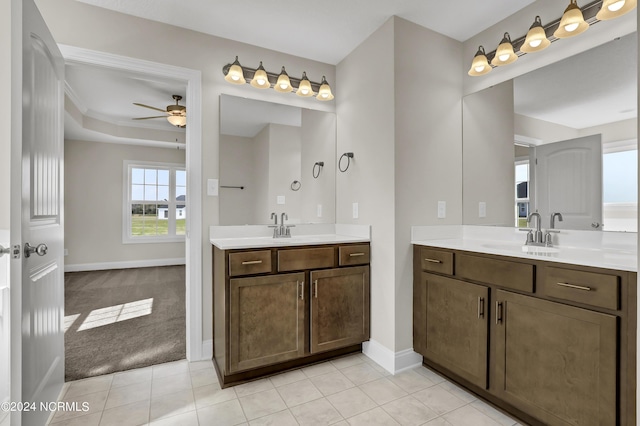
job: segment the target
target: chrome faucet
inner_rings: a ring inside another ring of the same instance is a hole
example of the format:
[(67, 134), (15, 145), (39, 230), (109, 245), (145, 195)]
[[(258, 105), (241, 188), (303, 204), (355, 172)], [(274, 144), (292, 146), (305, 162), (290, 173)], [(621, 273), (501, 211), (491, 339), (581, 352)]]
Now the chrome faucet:
[(557, 212), (553, 213), (552, 212), (550, 219), (550, 229), (554, 229), (555, 227), (555, 217), (557, 216), (559, 221), (561, 222), (563, 221), (563, 217), (561, 213)]
[(269, 225), (267, 226), (274, 229), (273, 238), (291, 238), (290, 228), (296, 225), (285, 225), (285, 220), (288, 220), (288, 216), (285, 212), (281, 213), (281, 218), (280, 225), (278, 225), (278, 218), (276, 213), (271, 213), (271, 218), (275, 220), (273, 225)]
[(273, 225), (268, 225), (268, 227), (273, 228), (274, 228), (273, 234), (273, 238), (277, 238), (279, 237), (278, 218), (276, 213), (274, 212), (272, 212), (270, 218), (275, 220)]
[(530, 243), (539, 244), (543, 243), (543, 234), (541, 228), (541, 217), (539, 213), (536, 212), (532, 212), (527, 219), (527, 223), (530, 224), (532, 220), (533, 216), (537, 218), (536, 223), (536, 230), (533, 236), (532, 241), (529, 241), (530, 239), (528, 235), (527, 239), (527, 243)]

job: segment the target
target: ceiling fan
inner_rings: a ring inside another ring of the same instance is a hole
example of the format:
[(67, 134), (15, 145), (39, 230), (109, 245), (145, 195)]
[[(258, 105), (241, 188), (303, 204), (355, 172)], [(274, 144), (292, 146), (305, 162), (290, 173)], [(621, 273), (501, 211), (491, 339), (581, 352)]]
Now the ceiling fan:
[(151, 106), (139, 103), (132, 103), (135, 105), (151, 109), (165, 113), (165, 115), (160, 116), (156, 116), (133, 118), (133, 120), (142, 120), (160, 118), (166, 118), (172, 125), (183, 128), (186, 127), (186, 107), (182, 105), (179, 105), (179, 101), (183, 98), (179, 95), (172, 95), (173, 99), (176, 101), (176, 105), (168, 105), (165, 110)]

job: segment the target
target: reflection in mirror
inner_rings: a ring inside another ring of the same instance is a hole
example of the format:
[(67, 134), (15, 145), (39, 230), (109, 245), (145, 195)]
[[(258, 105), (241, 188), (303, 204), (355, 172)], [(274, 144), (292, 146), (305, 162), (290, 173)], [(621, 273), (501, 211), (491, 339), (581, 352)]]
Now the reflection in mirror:
[(527, 216), (534, 211), (541, 214), (543, 228), (576, 229), (637, 232), (637, 34), (633, 33), (590, 50), (463, 98), (463, 223), (527, 227)]
[[(286, 213), (290, 223), (335, 223), (335, 166), (336, 122), (335, 114), (331, 113), (225, 95), (220, 95), (220, 177), (219, 181), (220, 225), (272, 224), (271, 213)], [(323, 162), (321, 167), (315, 163)]]

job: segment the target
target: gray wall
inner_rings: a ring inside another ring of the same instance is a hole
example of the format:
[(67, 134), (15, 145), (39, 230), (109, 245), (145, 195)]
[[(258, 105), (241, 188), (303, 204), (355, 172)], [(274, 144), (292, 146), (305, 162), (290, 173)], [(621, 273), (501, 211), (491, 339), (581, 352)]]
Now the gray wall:
[[(514, 190), (515, 175), (514, 164), (514, 143), (513, 84), (511, 80), (473, 94), (465, 96), (463, 100), (463, 196), (464, 205), (463, 223), (473, 225), (490, 225), (513, 226), (515, 221)], [(486, 217), (479, 217), (479, 202), (486, 202)]]
[[(412, 277), (410, 239), (410, 225), (460, 224), (462, 219), (461, 112), (462, 79), (460, 74), (462, 45), (463, 44), (394, 16), (338, 65), (338, 84), (342, 91), (337, 103), (338, 115), (338, 157), (342, 152), (354, 151), (355, 159), (348, 171), (337, 175), (337, 222), (371, 224), (372, 228), (371, 317), (371, 338), (394, 352), (412, 348)], [(447, 201), (447, 217), (437, 220), (437, 201)], [(359, 203), (359, 219), (352, 219), (352, 205), (355, 201)]]
[(226, 160), (220, 162), (220, 185), (231, 186), (244, 186), (244, 189), (224, 188), (219, 188), (220, 212), (220, 223), (227, 225), (239, 225), (252, 224), (256, 201), (256, 187), (257, 183), (254, 162), (255, 152), (253, 139), (239, 136), (220, 135), (220, 157)]
[(145, 147), (105, 143), (65, 140), (65, 168), (64, 172), (65, 186), (65, 247), (68, 251), (64, 265), (76, 265), (115, 262), (185, 258), (185, 243), (122, 244), (123, 166), (124, 160), (133, 160), (185, 164), (185, 154), (184, 150)]

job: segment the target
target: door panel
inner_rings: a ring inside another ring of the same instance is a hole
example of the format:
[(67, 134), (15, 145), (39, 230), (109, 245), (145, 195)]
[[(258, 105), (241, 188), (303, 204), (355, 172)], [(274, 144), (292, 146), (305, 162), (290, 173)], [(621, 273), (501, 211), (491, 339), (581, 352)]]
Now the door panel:
[(535, 166), (535, 187), (533, 191), (535, 201), (534, 208), (542, 215), (542, 223), (545, 228), (550, 225), (550, 214), (556, 212), (563, 214), (563, 221), (555, 221), (556, 228), (565, 229), (602, 230), (602, 155), (601, 134), (585, 137), (537, 146), (532, 151), (534, 158), (532, 162)]
[(360, 343), (369, 339), (369, 266), (360, 266), (311, 272), (311, 352), (316, 353), (339, 348)]
[(496, 332), (496, 367), (492, 376), (491, 387), (498, 396), (516, 407), (550, 425), (616, 425), (617, 353), (616, 345), (617, 331), (617, 318), (609, 315), (503, 291), (497, 291), (496, 299), (499, 304)]
[(489, 289), (486, 287), (440, 276), (429, 274), (422, 272), (422, 283), (426, 288), (426, 325), (426, 344), (422, 355), (439, 364), (482, 388), (487, 388), (487, 348)]
[(304, 273), (297, 273), (233, 279), (230, 280), (229, 363), (229, 372), (235, 372), (297, 358), (304, 355), (305, 332)]
[[(22, 172), (22, 324), (22, 401), (41, 402), (56, 401), (64, 381), (64, 348), (63, 319), (64, 314), (63, 261), (63, 213), (62, 196), (64, 69), (63, 59), (33, 1), (24, 1), (23, 58)], [(23, 412), (22, 424), (44, 424), (49, 414), (45, 411)], [(35, 247), (45, 244), (47, 249), (30, 255), (24, 250), (26, 242)]]

